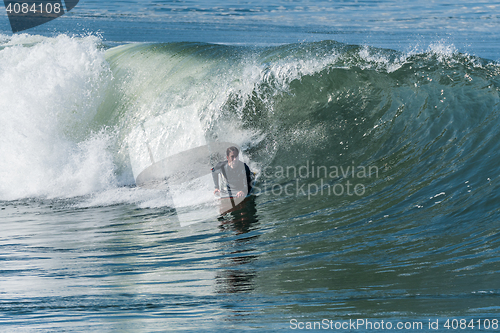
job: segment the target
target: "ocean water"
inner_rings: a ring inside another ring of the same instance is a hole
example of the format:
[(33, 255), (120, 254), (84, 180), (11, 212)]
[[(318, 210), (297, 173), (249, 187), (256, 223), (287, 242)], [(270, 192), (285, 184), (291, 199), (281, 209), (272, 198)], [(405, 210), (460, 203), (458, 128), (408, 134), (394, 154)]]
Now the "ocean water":
[[(497, 331), (500, 318), (500, 227), (499, 54), (500, 2), (496, 1), (226, 1), (81, 1), (70, 13), (48, 23), (13, 36), (5, 13), (0, 14), (0, 326), (1, 332), (46, 332), (287, 331)], [(258, 174), (254, 195), (232, 212), (217, 215), (218, 203), (201, 182), (174, 184), (167, 190), (136, 187), (134, 178), (152, 162), (184, 152), (188, 169), (191, 148), (213, 142), (232, 142), (242, 148), (242, 159)]]

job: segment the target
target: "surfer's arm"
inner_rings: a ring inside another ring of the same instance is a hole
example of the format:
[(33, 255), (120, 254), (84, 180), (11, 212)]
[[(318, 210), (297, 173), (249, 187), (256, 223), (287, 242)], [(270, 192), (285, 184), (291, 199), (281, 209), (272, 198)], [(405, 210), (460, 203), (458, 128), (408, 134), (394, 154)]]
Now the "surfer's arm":
[(221, 167), (223, 167), (223, 163), (219, 163), (213, 168), (212, 169), (212, 176), (214, 184), (214, 194), (215, 194), (220, 192), (219, 183), (219, 175), (221, 172)]
[(212, 176), (214, 184), (214, 194), (218, 193), (220, 192), (219, 188), (218, 179), (219, 172), (214, 168), (212, 168)]
[(215, 188), (213, 194), (214, 192), (214, 196), (215, 195), (220, 193), (218, 182), (218, 172), (215, 172), (213, 168), (212, 170), (212, 175), (214, 183)]
[(247, 193), (251, 193), (250, 192), (252, 188), (252, 174), (249, 168), (245, 162), (244, 166), (245, 166), (246, 177)]

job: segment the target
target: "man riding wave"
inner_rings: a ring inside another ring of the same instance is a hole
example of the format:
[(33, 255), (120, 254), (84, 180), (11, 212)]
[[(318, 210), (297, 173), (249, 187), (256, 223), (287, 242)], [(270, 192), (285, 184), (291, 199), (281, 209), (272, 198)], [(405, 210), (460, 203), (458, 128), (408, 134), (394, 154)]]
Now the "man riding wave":
[(252, 173), (247, 165), (239, 160), (239, 151), (237, 147), (232, 146), (226, 149), (226, 161), (220, 162), (212, 169), (212, 175), (215, 187), (214, 194), (218, 194), (222, 197), (244, 197), (249, 194), (252, 188)]

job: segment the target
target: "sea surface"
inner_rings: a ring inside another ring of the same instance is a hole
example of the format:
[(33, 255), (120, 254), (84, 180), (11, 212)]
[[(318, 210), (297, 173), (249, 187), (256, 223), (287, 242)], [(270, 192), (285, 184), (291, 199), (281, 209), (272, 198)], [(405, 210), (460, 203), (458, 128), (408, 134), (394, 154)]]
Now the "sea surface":
[[(499, 331), (500, 314), (500, 1), (299, 1), (161, 1), (113, 1), (81, 0), (77, 6), (62, 17), (22, 33), (12, 34), (6, 13), (0, 14), (0, 332), (107, 332), (332, 331), (355, 332), (386, 331)], [(165, 190), (136, 187), (135, 177), (153, 162), (184, 153), (188, 170), (194, 147), (217, 142), (231, 142), (242, 148), (241, 158), (258, 175), (253, 195), (234, 211), (218, 213), (218, 201), (202, 181), (176, 184)]]

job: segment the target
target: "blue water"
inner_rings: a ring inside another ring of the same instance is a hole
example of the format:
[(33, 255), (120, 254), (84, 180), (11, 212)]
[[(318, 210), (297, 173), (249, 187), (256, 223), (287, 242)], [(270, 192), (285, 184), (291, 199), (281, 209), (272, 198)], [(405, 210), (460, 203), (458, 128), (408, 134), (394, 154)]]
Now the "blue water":
[[(94, 1), (88, 0), (79, 2), (78, 8), (58, 19), (30, 30), (30, 34), (52, 35), (59, 33), (77, 34), (88, 33), (99, 33), (108, 43), (145, 42), (170, 42), (187, 41), (217, 43), (247, 44), (251, 45), (262, 44), (266, 45), (310, 41), (333, 40), (349, 44), (366, 45), (402, 50), (426, 48), (429, 43), (442, 40), (457, 47), (461, 51), (498, 61), (499, 1), (436, 1), (423, 3), (407, 1), (234, 1), (217, 2), (211, 1)], [(10, 27), (6, 15), (2, 12), (3, 18), (0, 23), (0, 32), (9, 36)]]
[[(5, 13), (0, 16), (0, 324), (1, 332), (50, 332), (281, 331), (321, 330), (366, 331), (389, 329), (395, 331), (497, 331), (500, 317), (499, 258), (500, 103), (499, 56), (500, 1), (436, 1), (423, 3), (400, 1), (236, 1), (222, 2), (178, 1), (81, 1), (72, 11), (48, 23), (13, 36)], [(237, 210), (222, 214), (203, 180), (171, 185), (168, 190), (136, 187), (136, 176), (153, 162), (184, 152), (188, 168), (193, 147), (215, 142), (232, 142), (242, 148), (242, 158), (258, 176), (254, 196)]]

